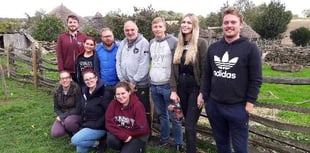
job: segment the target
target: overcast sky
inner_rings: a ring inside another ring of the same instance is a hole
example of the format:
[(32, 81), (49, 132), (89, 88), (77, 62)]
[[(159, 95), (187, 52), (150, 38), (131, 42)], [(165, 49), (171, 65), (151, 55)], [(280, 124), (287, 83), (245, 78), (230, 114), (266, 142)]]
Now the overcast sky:
[[(108, 0), (44, 0), (5, 0), (5, 2), (2, 2), (0, 12), (0, 17), (21, 18), (26, 18), (25, 12), (31, 16), (33, 16), (36, 11), (43, 10), (47, 13), (56, 7), (63, 3), (67, 8), (81, 16), (92, 16), (99, 12), (104, 16), (107, 12), (111, 11), (115, 11), (120, 9), (122, 13), (129, 14), (133, 13), (133, 6), (140, 8), (145, 8), (150, 5), (157, 11), (160, 10), (172, 11), (180, 13), (193, 13), (197, 15), (201, 15), (205, 16), (211, 12), (217, 12), (222, 7), (226, 0), (214, 0), (210, 1), (200, 0)], [(287, 10), (291, 10), (295, 14), (302, 16), (302, 11), (306, 9), (310, 9), (310, 0), (304, 0), (300, 3), (299, 0), (281, 0), (281, 2), (285, 4)], [(269, 4), (270, 0), (250, 0), (257, 5), (259, 5), (265, 2)], [(233, 4), (236, 0), (229, 0), (229, 4)]]

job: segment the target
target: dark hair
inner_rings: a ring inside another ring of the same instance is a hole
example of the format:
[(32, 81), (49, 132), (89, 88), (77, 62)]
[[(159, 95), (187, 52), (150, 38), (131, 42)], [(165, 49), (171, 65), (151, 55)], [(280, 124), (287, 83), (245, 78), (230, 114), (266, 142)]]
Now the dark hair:
[(95, 38), (91, 37), (92, 36), (87, 36), (85, 40), (84, 39), (84, 44), (87, 40), (91, 40), (95, 43), (93, 44), (96, 45), (96, 42)]
[(87, 67), (85, 68), (84, 68), (82, 72), (82, 76), (83, 76), (87, 73), (93, 73), (97, 78), (98, 76), (98, 75), (96, 71), (92, 68), (91, 67)]
[(67, 18), (67, 23), (69, 19), (70, 18), (76, 20), (79, 22), (79, 20), (77, 16), (75, 15), (69, 15)]
[(124, 81), (120, 81), (122, 82), (117, 83), (115, 87), (115, 91), (117, 88), (123, 88), (127, 91), (132, 93), (134, 91), (133, 88), (130, 83)]

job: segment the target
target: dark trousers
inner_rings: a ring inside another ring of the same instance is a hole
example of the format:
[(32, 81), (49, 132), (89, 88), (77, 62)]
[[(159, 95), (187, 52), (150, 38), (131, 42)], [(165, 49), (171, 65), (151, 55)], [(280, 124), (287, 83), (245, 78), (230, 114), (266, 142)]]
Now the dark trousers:
[(81, 116), (77, 115), (70, 115), (66, 117), (66, 119), (62, 122), (60, 122), (56, 120), (54, 122), (51, 129), (51, 136), (54, 137), (60, 137), (68, 133), (70, 137), (71, 136), (79, 131), (81, 119)]
[(107, 143), (107, 147), (111, 148), (115, 150), (120, 150), (121, 152), (119, 153), (145, 153), (146, 142), (143, 141), (138, 138), (132, 138), (132, 140), (126, 143), (123, 142), (123, 141), (112, 134), (108, 132), (106, 141)]
[(108, 105), (114, 98), (115, 92), (115, 86), (111, 86), (107, 85), (106, 84), (103, 98), (104, 102), (104, 103), (106, 106), (107, 104), (106, 109)]
[(206, 103), (206, 112), (208, 116), (209, 121), (212, 128), (214, 138), (216, 142), (217, 150), (218, 153), (232, 153), (230, 144), (232, 143), (234, 150), (234, 152), (239, 153), (248, 153), (248, 126), (249, 116), (245, 109), (245, 104), (226, 105), (216, 102), (210, 97)]
[(146, 111), (146, 115), (149, 126), (150, 132), (149, 136), (151, 136), (151, 132), (152, 122), (150, 110), (151, 110), (150, 105), (149, 87), (145, 87), (143, 88), (137, 87), (137, 89), (136, 93), (139, 99), (143, 104)]
[[(78, 83), (78, 81), (76, 73), (70, 73), (71, 76), (73, 81), (77, 83)], [(84, 82), (83, 81), (83, 83), (84, 83)]]
[(181, 107), (182, 108), (185, 119), (185, 128), (186, 148), (186, 152), (189, 153), (195, 153), (197, 152), (196, 147), (197, 140), (196, 135), (197, 124), (201, 111), (202, 110), (198, 108), (197, 103), (197, 98), (199, 94), (199, 87), (196, 82), (194, 76), (190, 75), (180, 75), (179, 79), (179, 83), (177, 89), (177, 93), (180, 99)]

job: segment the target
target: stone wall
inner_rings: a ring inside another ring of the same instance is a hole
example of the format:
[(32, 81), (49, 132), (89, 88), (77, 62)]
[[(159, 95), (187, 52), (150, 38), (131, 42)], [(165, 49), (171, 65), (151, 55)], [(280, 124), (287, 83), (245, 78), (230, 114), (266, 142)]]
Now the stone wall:
[(270, 63), (283, 64), (292, 64), (297, 65), (310, 66), (310, 46), (302, 47), (291, 46), (287, 46), (281, 45), (279, 41), (273, 41), (265, 42), (267, 41), (263, 42), (257, 42), (258, 47), (262, 50), (264, 59), (264, 62)]

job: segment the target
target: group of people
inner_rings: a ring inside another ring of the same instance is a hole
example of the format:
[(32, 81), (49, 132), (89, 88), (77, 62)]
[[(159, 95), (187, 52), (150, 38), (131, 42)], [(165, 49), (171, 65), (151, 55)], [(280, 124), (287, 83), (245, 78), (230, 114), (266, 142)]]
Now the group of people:
[[(122, 153), (144, 153), (147, 142), (152, 135), (151, 130), (152, 124), (150, 104), (150, 99), (154, 101), (155, 110), (160, 122), (159, 146), (170, 146), (170, 133), (172, 133), (174, 147), (176, 151), (191, 153), (197, 152), (196, 146), (197, 142), (196, 133), (198, 120), (203, 107), (205, 107), (216, 144), (218, 153), (232, 153), (231, 144), (235, 152), (247, 153), (249, 115), (252, 111), (257, 98), (262, 81), (261, 56), (257, 46), (239, 34), (243, 24), (243, 18), (240, 12), (234, 7), (229, 7), (224, 10), (223, 15), (222, 29), (224, 34), (222, 39), (208, 46), (205, 40), (199, 37), (199, 19), (193, 14), (186, 14), (181, 21), (178, 37), (166, 33), (166, 23), (164, 18), (160, 17), (154, 18), (151, 26), (154, 37), (150, 42), (139, 33), (137, 24), (131, 20), (124, 22), (124, 32), (126, 37), (119, 43), (115, 42), (112, 30), (108, 28), (101, 29), (101, 42), (97, 44), (96, 40), (78, 31), (79, 19), (73, 15), (68, 16), (67, 20), (68, 32), (62, 34), (58, 37), (56, 53), (57, 55), (60, 85), (56, 89), (54, 95), (54, 107), (57, 117), (51, 129), (51, 135), (56, 138), (68, 134), (71, 138), (71, 143), (76, 147), (76, 152), (87, 152), (92, 146), (99, 149), (107, 147), (118, 150)], [(184, 121), (179, 115), (175, 107), (180, 107), (184, 116)], [(185, 126), (185, 148), (183, 142), (183, 135), (182, 122)]]

